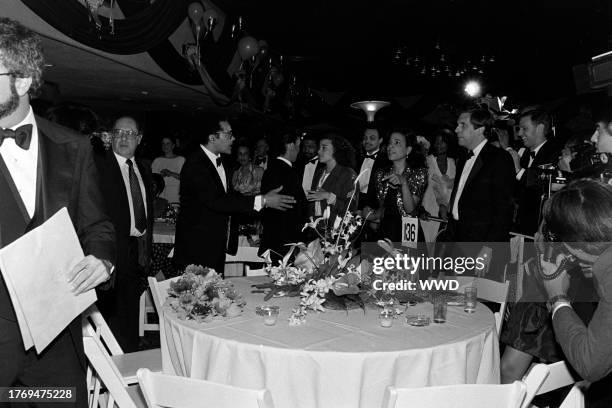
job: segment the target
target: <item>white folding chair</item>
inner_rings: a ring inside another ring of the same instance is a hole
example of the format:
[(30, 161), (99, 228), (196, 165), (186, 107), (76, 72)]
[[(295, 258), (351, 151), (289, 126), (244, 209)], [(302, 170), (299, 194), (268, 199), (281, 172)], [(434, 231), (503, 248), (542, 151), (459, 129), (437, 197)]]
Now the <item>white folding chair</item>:
[(122, 376), (95, 330), (87, 321), (83, 321), (83, 342), (85, 354), (88, 361), (87, 375), (89, 394), (89, 399), (88, 404), (89, 408), (113, 408), (115, 405), (120, 408), (136, 408), (145, 407), (146, 405), (138, 384), (128, 385)]
[[(576, 380), (570, 371), (567, 365), (563, 360), (559, 362), (550, 364), (539, 364), (533, 365), (523, 380), (528, 386), (526, 402), (522, 405), (522, 408), (528, 408), (533, 397), (561, 388), (574, 384), (575, 385), (564, 401), (568, 407), (580, 407), (584, 406), (584, 396), (580, 388), (580, 383), (576, 383)], [(543, 371), (549, 373), (544, 378), (542, 382), (538, 381), (541, 376)]]
[(258, 276), (267, 276), (267, 272), (266, 272), (265, 268), (257, 269), (251, 269), (247, 264), (245, 267), (245, 276), (249, 277)]
[(153, 373), (146, 369), (138, 370), (138, 378), (141, 389), (149, 408), (198, 408), (209, 405), (219, 408), (273, 408), (274, 406), (270, 392), (266, 389), (255, 390), (183, 377), (166, 375), (166, 374)]
[(525, 383), (516, 380), (513, 384), (501, 385), (477, 384), (467, 384), (413, 388), (397, 388), (389, 386), (385, 391), (382, 408), (462, 408), (466, 407), (475, 408), (519, 408), (525, 396), (526, 390)]
[(148, 315), (151, 313), (155, 313), (155, 309), (151, 295), (148, 290), (145, 290), (140, 298), (139, 305), (139, 336), (143, 337), (145, 331), (159, 331), (159, 324), (151, 323)]
[(84, 320), (89, 324), (93, 331), (91, 335), (99, 339), (109, 353), (121, 376), (127, 384), (133, 384), (137, 383), (136, 373), (137, 369), (144, 367), (151, 369), (153, 371), (161, 371), (162, 367), (161, 356), (161, 352), (159, 348), (128, 353), (124, 353), (102, 315), (94, 304), (82, 314)]
[(463, 291), (463, 288), (467, 286), (476, 286), (478, 298), (486, 301), (499, 303), (500, 307), (499, 311), (494, 313), (496, 325), (497, 333), (501, 333), (501, 329), (503, 324), (509, 287), (509, 281), (502, 282), (503, 283), (484, 278), (480, 278), (461, 276), (455, 276), (448, 279), (456, 279), (459, 283), (460, 291)]

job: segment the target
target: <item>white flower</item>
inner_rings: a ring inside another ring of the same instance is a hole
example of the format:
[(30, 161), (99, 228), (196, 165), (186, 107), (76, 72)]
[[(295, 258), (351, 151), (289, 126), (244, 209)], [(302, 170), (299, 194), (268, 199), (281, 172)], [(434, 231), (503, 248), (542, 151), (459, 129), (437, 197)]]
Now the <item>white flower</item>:
[(324, 212), (322, 217), (324, 220), (328, 220), (330, 216), (331, 212), (331, 210), (329, 206), (328, 205)]

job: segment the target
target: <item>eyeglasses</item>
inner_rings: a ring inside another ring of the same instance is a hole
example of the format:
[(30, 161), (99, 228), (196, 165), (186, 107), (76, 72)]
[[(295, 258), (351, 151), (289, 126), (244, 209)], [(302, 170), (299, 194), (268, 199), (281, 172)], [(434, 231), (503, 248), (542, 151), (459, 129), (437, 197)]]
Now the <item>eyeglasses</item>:
[(6, 73), (0, 73), (0, 76), (11, 76), (16, 75), (19, 73), (13, 72), (8, 72)]
[(223, 136), (227, 138), (231, 138), (233, 137), (233, 133), (232, 130), (228, 130), (230, 131), (217, 131), (216, 134), (220, 136)]
[(140, 134), (138, 131), (130, 129), (114, 129), (112, 132), (112, 138), (115, 139), (120, 139), (124, 138), (129, 139), (136, 139)]

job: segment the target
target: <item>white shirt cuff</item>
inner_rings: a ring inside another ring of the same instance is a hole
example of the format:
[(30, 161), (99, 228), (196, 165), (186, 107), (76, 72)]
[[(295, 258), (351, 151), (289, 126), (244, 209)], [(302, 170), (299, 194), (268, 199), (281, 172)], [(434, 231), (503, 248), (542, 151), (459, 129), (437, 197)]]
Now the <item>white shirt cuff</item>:
[(516, 180), (520, 180), (522, 177), (525, 171), (525, 169), (521, 169), (516, 175)]
[(261, 195), (257, 195), (254, 200), (254, 210), (258, 212), (263, 208), (263, 196)]
[(555, 305), (554, 306), (552, 312), (552, 317), (554, 320), (554, 316), (556, 312), (560, 309), (564, 307), (572, 307), (570, 303), (568, 302), (559, 302)]

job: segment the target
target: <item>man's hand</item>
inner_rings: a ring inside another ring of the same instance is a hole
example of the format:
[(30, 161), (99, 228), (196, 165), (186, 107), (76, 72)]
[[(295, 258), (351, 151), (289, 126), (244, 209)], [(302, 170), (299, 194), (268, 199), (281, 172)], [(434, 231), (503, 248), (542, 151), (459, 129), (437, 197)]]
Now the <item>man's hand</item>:
[(316, 201), (329, 200), (330, 194), (330, 193), (324, 190), (319, 190), (317, 191), (308, 191), (307, 196), (308, 201)]
[(271, 190), (266, 194), (262, 197), (265, 199), (265, 205), (267, 208), (271, 208), (283, 211), (287, 210), (292, 208), (294, 203), (297, 201), (291, 196), (279, 194), (283, 187), (283, 186), (278, 187), (278, 188)]
[(111, 272), (111, 266), (109, 262), (101, 260), (91, 255), (88, 255), (79, 262), (70, 272), (68, 276), (68, 282), (72, 285), (73, 291), (76, 295), (89, 291), (110, 278)]

